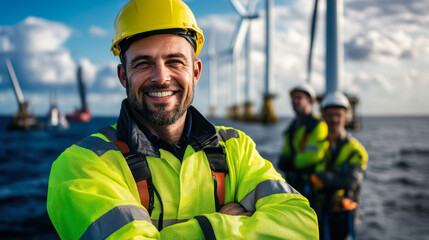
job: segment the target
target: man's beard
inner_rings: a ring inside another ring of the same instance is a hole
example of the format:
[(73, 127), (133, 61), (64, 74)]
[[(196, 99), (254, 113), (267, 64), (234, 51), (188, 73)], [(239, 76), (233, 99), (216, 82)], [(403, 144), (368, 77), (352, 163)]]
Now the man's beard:
[[(167, 111), (164, 109), (169, 105), (165, 103), (160, 103), (154, 104), (156, 109), (155, 111), (149, 108), (149, 107), (144, 100), (144, 93), (151, 90), (161, 90), (170, 88), (170, 84), (158, 84), (144, 87), (139, 90), (140, 95), (136, 96), (134, 93), (130, 94), (129, 84), (127, 79), (127, 89), (128, 101), (130, 105), (140, 117), (149, 122), (157, 126), (167, 126), (172, 124), (176, 122), (187, 110), (191, 104), (193, 100), (193, 94), (194, 86), (192, 86), (192, 92), (190, 96), (184, 96), (184, 91), (182, 87), (180, 87), (178, 92), (174, 93), (180, 95), (180, 98), (173, 110)], [(137, 98), (139, 96), (142, 98), (140, 103)], [(186, 97), (185, 101), (182, 100)]]

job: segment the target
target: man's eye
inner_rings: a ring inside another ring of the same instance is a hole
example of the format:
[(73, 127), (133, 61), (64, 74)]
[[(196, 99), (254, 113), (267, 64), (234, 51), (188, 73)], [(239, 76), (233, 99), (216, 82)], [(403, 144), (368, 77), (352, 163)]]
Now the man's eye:
[(168, 62), (171, 64), (182, 64), (183, 66), (183, 61), (175, 59), (171, 60)]
[(139, 62), (135, 64), (136, 69), (138, 67), (145, 67), (149, 65), (149, 62)]

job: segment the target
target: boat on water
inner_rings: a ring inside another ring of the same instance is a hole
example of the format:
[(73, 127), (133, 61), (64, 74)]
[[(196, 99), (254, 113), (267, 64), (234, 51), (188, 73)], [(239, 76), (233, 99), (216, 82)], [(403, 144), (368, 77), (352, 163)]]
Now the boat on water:
[(69, 121), (73, 121), (88, 122), (90, 121), (92, 117), (89, 108), (85, 108), (83, 109), (78, 109), (73, 113), (67, 114), (66, 117)]
[(6, 64), (10, 78), (12, 82), (16, 98), (19, 106), (18, 111), (13, 117), (13, 120), (7, 127), (8, 130), (36, 130), (45, 128), (45, 125), (39, 122), (38, 121), (36, 116), (29, 111), (29, 103), (25, 100), (22, 92), (17, 78), (10, 59), (6, 59)]
[(82, 75), (82, 68), (83, 67), (79, 66), (77, 71), (77, 75), (78, 89), (81, 103), (81, 107), (75, 110), (75, 112), (67, 114), (66, 117), (69, 121), (73, 121), (88, 122), (90, 121), (92, 116), (91, 115), (90, 109), (88, 107), (86, 99), (86, 90)]
[(65, 114), (61, 113), (58, 108), (57, 105), (56, 94), (54, 94), (51, 98), (51, 106), (49, 111), (47, 115), (47, 121), (46, 125), (48, 129), (60, 129), (60, 130), (64, 129), (68, 129), (70, 126), (66, 118)]

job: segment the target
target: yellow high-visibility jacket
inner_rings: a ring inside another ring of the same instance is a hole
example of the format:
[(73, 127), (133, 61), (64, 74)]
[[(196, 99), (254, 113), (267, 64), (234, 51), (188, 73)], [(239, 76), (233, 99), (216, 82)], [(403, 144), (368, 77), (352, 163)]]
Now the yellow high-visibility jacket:
[(359, 197), (360, 187), (362, 183), (367, 166), (368, 158), (368, 154), (363, 145), (355, 138), (351, 134), (347, 133), (343, 137), (337, 140), (334, 148), (330, 146), (323, 161), (317, 165), (315, 174), (323, 184), (323, 189), (316, 193), (316, 202), (312, 203), (314, 208), (318, 208), (324, 206), (338, 207), (341, 203), (341, 197), (347, 197), (355, 202), (359, 202)]
[(327, 140), (328, 132), (328, 128), (325, 122), (322, 121), (310, 115), (308, 117), (298, 124), (295, 119), (284, 133), (284, 142), (282, 155), (294, 160), (294, 165), (296, 169), (301, 169), (313, 166), (323, 160), (324, 154), (327, 149), (329, 144)]
[(284, 133), (284, 142), (283, 151), (280, 157), (278, 167), (285, 172), (287, 181), (288, 183), (311, 201), (311, 188), (309, 176), (314, 171), (314, 167), (323, 160), (326, 151), (329, 145), (327, 140), (328, 130), (326, 123), (310, 115), (308, 115), (298, 123), (295, 118)]
[[(317, 217), (306, 199), (289, 186), (274, 169), (271, 163), (263, 159), (255, 149), (255, 143), (241, 131), (225, 127), (215, 127), (191, 106), (189, 110), (192, 116), (192, 131), (189, 143), (182, 159), (178, 159), (172, 153), (151, 144), (129, 115), (127, 104), (123, 104), (116, 128), (118, 137), (127, 141), (131, 151), (137, 151), (145, 155), (152, 175), (152, 181), (159, 193), (161, 200), (156, 195), (152, 215), (141, 205), (137, 186), (127, 163), (119, 149), (101, 133), (96, 133), (66, 149), (53, 164), (49, 181), (47, 207), (50, 218), (61, 239), (256, 239), (318, 239)], [(238, 202), (248, 211), (254, 211), (253, 216), (234, 216), (217, 213), (215, 207), (214, 182), (206, 155), (201, 148), (217, 138), (217, 131), (225, 131), (230, 137), (219, 142), (225, 147), (227, 164), (230, 172), (225, 177), (225, 203)], [(155, 228), (162, 219), (164, 228), (162, 230)], [(163, 219), (158, 218), (163, 210)]]

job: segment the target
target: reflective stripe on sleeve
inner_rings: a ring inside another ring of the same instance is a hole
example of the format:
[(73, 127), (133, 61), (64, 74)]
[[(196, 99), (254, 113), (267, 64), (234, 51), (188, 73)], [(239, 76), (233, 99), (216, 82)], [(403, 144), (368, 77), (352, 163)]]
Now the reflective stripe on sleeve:
[(112, 143), (111, 142), (107, 142), (99, 137), (90, 136), (76, 143), (75, 145), (92, 151), (100, 157), (101, 156), (106, 152), (110, 150), (117, 150), (116, 146)]
[(123, 206), (118, 206), (112, 209), (100, 217), (90, 225), (80, 239), (85, 240), (105, 239), (113, 233), (121, 228), (127, 224), (136, 220), (142, 220), (147, 221), (151, 223), (150, 217), (148, 213), (144, 208), (132, 205), (125, 205)]
[[(164, 219), (162, 224), (163, 228), (179, 223), (182, 223), (187, 221), (190, 219)], [(159, 220), (153, 220), (155, 219), (151, 220), (154, 226), (158, 226), (159, 222)]]
[(316, 153), (320, 150), (319, 149), (317, 146), (313, 145), (307, 145), (304, 149), (304, 151), (310, 151)]
[(273, 194), (286, 193), (291, 193), (298, 194), (300, 193), (291, 187), (291, 186), (284, 182), (280, 180), (266, 180), (266, 181), (259, 183), (255, 189), (250, 192), (244, 197), (240, 203), (246, 210), (252, 212), (256, 211), (256, 210), (255, 206), (257, 201), (262, 198)]

